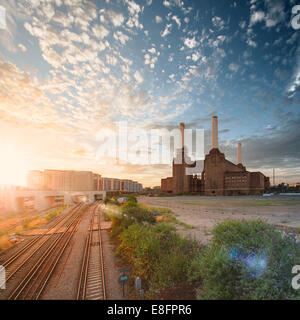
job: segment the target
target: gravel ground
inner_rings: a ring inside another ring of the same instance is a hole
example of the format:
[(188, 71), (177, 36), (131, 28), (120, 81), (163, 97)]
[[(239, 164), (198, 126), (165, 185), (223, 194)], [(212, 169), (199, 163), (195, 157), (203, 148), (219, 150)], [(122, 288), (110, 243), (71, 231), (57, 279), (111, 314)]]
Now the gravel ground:
[[(214, 197), (192, 196), (179, 196), (177, 197), (139, 197), (139, 202), (149, 206), (158, 207), (165, 207), (170, 208), (175, 215), (177, 219), (185, 223), (194, 227), (194, 229), (188, 229), (181, 226), (177, 226), (178, 231), (182, 234), (197, 239), (206, 244), (211, 238), (211, 230), (215, 224), (225, 219), (263, 219), (272, 224), (280, 225), (288, 227), (300, 228), (300, 204), (293, 205), (292, 202), (299, 203), (300, 197), (290, 197), (276, 196), (272, 197), (252, 196), (247, 197), (243, 196), (239, 197)], [(273, 201), (275, 200), (286, 201), (291, 205), (286, 205), (258, 206), (254, 204), (259, 200), (266, 201)], [(205, 205), (200, 205), (199, 202), (205, 203)], [(184, 202), (190, 202), (186, 205)], [(253, 206), (251, 203), (253, 200)]]
[(122, 291), (121, 287), (118, 282), (118, 280), (120, 273), (117, 271), (123, 267), (123, 266), (119, 258), (115, 254), (115, 247), (110, 238), (109, 231), (104, 229), (102, 232), (103, 250), (105, 269), (105, 278), (107, 298), (109, 300), (124, 300), (128, 299), (128, 291), (126, 286), (124, 298), (122, 295)]

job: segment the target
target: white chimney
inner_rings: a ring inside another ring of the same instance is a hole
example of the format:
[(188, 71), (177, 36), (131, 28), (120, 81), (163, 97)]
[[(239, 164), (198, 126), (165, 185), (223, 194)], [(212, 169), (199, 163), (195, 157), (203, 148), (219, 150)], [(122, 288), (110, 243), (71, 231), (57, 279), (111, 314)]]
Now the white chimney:
[(237, 164), (242, 164), (242, 144), (240, 143), (238, 143), (237, 154)]
[(212, 137), (211, 139), (212, 149), (218, 149), (218, 118), (217, 116), (213, 116), (212, 119)]

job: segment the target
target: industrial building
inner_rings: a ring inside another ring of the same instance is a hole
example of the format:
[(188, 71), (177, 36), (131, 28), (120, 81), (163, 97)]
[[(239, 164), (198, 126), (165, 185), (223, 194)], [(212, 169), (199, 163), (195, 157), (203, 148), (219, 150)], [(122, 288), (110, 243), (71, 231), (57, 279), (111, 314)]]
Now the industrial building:
[(28, 188), (34, 190), (61, 191), (99, 191), (112, 192), (135, 193), (139, 193), (143, 191), (143, 188), (142, 184), (135, 181), (103, 177), (90, 171), (53, 170), (35, 171), (37, 170), (28, 172), (27, 182)]
[[(232, 163), (226, 159), (224, 154), (219, 150), (218, 141), (218, 119), (215, 115), (212, 119), (212, 135), (211, 139), (212, 143), (210, 152), (205, 157), (203, 170), (200, 177), (197, 175), (190, 175), (186, 174), (186, 169), (196, 167), (196, 162), (188, 164), (186, 160), (188, 158), (185, 153), (184, 138), (184, 125), (182, 122), (180, 125), (182, 140), (182, 147), (177, 150), (177, 154), (173, 161), (172, 168), (172, 176), (161, 180), (161, 191), (166, 193), (179, 194), (195, 192), (205, 195), (210, 196), (248, 195), (253, 194), (263, 194), (270, 185), (269, 178), (260, 172), (248, 172), (242, 162), (242, 146), (239, 142), (237, 149), (237, 164)], [(175, 161), (177, 156), (183, 161)]]

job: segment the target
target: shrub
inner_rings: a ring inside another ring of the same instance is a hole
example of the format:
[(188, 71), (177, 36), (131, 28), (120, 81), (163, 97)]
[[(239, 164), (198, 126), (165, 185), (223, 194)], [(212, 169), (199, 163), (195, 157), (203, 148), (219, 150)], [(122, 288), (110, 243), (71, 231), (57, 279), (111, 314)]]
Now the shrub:
[(117, 251), (125, 261), (131, 265), (135, 275), (147, 281), (150, 292), (156, 289), (171, 286), (177, 283), (187, 280), (187, 271), (191, 258), (194, 258), (199, 249), (199, 245), (195, 242), (181, 237), (177, 234), (172, 226), (164, 223), (159, 223), (155, 225), (146, 225), (137, 223), (130, 226), (120, 234), (120, 244)]
[(286, 232), (284, 233), (277, 230), (272, 226), (260, 220), (254, 221), (240, 221), (228, 220), (217, 225), (213, 230), (213, 238), (211, 244), (199, 255), (192, 262), (188, 271), (190, 280), (203, 280), (203, 286), (199, 295), (199, 299), (289, 299), (300, 298), (299, 292), (295, 291), (291, 286), (291, 282), (292, 276), (291, 271), (293, 266), (299, 264), (299, 246), (296, 242), (295, 236)]
[(122, 209), (121, 211), (124, 218), (129, 220), (133, 223), (155, 223), (155, 218), (149, 210), (140, 206), (136, 203), (127, 203)]
[(131, 203), (137, 203), (138, 202), (136, 196), (132, 195), (128, 195), (126, 196), (127, 198), (127, 204), (128, 202)]
[(111, 215), (110, 218), (112, 222), (112, 227), (111, 225), (112, 231), (111, 236), (114, 238), (118, 236), (121, 232), (125, 230), (131, 225), (136, 223), (147, 224), (152, 224), (156, 222), (155, 218), (148, 210), (137, 203), (133, 201), (134, 202), (128, 202), (124, 205), (122, 207), (119, 215)]

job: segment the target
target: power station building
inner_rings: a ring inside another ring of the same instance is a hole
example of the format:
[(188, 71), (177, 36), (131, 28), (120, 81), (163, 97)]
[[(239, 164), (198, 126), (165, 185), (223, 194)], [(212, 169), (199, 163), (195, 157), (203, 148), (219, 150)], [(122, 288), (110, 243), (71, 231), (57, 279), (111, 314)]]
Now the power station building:
[[(221, 196), (240, 195), (263, 194), (270, 185), (269, 178), (260, 172), (248, 172), (242, 162), (242, 148), (241, 143), (238, 144), (237, 151), (237, 165), (226, 159), (224, 154), (219, 150), (218, 141), (218, 119), (215, 115), (212, 119), (212, 126), (211, 149), (209, 153), (205, 157), (203, 170), (201, 174), (201, 178), (198, 176), (186, 174), (187, 168), (196, 167), (196, 162), (190, 164), (184, 159), (188, 159), (185, 153), (184, 138), (184, 125), (182, 122), (180, 125), (182, 140), (182, 147), (177, 152), (177, 156), (173, 159), (172, 170), (172, 176), (161, 180), (161, 191), (166, 193), (179, 194), (195, 192), (209, 196)], [(179, 157), (182, 161), (176, 161)]]

